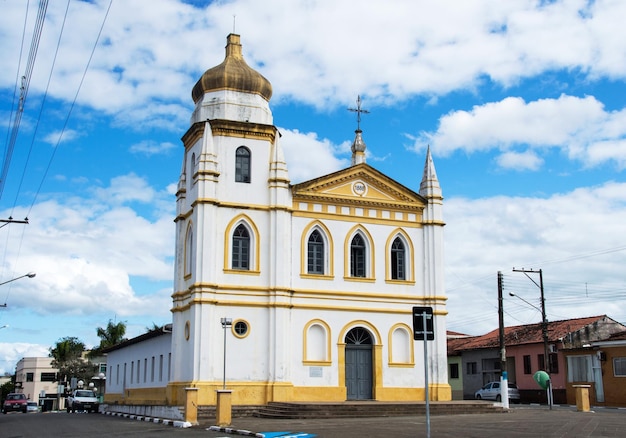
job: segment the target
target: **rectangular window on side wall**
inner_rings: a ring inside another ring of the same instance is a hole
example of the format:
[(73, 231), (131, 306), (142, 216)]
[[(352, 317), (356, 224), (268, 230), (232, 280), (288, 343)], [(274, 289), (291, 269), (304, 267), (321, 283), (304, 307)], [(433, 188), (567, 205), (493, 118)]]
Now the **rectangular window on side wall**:
[(531, 357), (530, 355), (524, 355), (523, 358), (523, 362), (524, 374), (532, 374)]
[(549, 373), (552, 374), (559, 374), (558, 357), (557, 353), (549, 353)]
[(40, 376), (41, 380), (41, 382), (55, 382), (56, 380), (56, 373), (54, 372), (42, 372)]
[(614, 375), (616, 377), (626, 377), (626, 357), (617, 357), (613, 359)]
[(455, 363), (451, 363), (450, 366), (449, 372), (451, 380), (452, 379), (458, 379), (459, 377), (459, 364)]

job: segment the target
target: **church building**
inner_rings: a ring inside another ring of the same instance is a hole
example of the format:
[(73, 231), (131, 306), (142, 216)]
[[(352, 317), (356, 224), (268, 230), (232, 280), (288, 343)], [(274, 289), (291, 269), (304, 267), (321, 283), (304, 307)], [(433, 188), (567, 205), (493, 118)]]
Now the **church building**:
[[(140, 367), (155, 368), (155, 354), (120, 364), (110, 364), (106, 391), (119, 392), (130, 404), (133, 399), (133, 379), (125, 374), (136, 372), (137, 400), (150, 398), (145, 394), (162, 394), (165, 404), (179, 404), (185, 400), (185, 388), (197, 388), (199, 405), (216, 405), (216, 390), (232, 390), (232, 405), (262, 405), (275, 401), (344, 401), (348, 400), (425, 401), (425, 370), (428, 374), (429, 399), (443, 401), (452, 399), (447, 377), (446, 330), (446, 300), (444, 284), (442, 193), (429, 150), (426, 155), (418, 191), (411, 190), (366, 163), (366, 147), (360, 127), (355, 132), (350, 167), (297, 184), (291, 184), (281, 144), (281, 135), (274, 124), (269, 102), (273, 91), (269, 81), (245, 63), (239, 36), (231, 33), (227, 38), (225, 61), (206, 71), (191, 90), (195, 106), (188, 131), (182, 137), (184, 152), (177, 192), (175, 275), (172, 308), (171, 350), (159, 354), (165, 380), (161, 393), (150, 387), (150, 374)], [(424, 342), (413, 340), (413, 306), (433, 308), (434, 340), (428, 341), (426, 364), (424, 358)]]

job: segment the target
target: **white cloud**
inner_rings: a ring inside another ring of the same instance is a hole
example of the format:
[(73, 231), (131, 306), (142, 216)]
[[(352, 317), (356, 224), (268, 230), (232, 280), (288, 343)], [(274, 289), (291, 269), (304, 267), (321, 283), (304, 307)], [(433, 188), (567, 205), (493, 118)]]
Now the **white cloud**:
[[(484, 319), (486, 313), (493, 314), (497, 306), (496, 273), (501, 270), (505, 275), (505, 288), (527, 297), (538, 297), (538, 289), (521, 274), (512, 274), (512, 267), (543, 269), (548, 316), (550, 320), (604, 314), (626, 323), (626, 304), (621, 298), (623, 294), (622, 266), (626, 263), (626, 246), (618, 247), (626, 218), (626, 183), (609, 183), (598, 187), (577, 189), (568, 193), (554, 195), (544, 199), (501, 196), (473, 200), (460, 198), (447, 199), (444, 208), (446, 222), (445, 237), (446, 278), (448, 294), (449, 326), (452, 330), (480, 334), (493, 329), (494, 321)], [(510, 319), (507, 324), (538, 322), (533, 317), (532, 313), (517, 320)], [(597, 299), (598, 291), (605, 294)], [(593, 292), (585, 297), (585, 290)]]
[(349, 158), (342, 159), (337, 157), (338, 153), (348, 150), (350, 146), (347, 142), (341, 145), (335, 145), (327, 139), (319, 139), (315, 133), (302, 133), (297, 130), (291, 130), (283, 129), (281, 131), (282, 137), (280, 141), (285, 155), (285, 159), (288, 164), (290, 180), (293, 184), (308, 180), (323, 175), (333, 172), (345, 167), (350, 163)]
[(0, 360), (0, 375), (4, 375), (6, 373), (13, 374), (15, 371), (15, 364), (24, 357), (48, 357), (49, 352), (48, 347), (42, 345), (25, 343), (12, 343), (0, 342), (1, 359)]
[(162, 154), (166, 154), (176, 148), (176, 145), (170, 142), (166, 142), (158, 143), (154, 141), (149, 140), (145, 140), (138, 143), (134, 144), (130, 147), (130, 152), (143, 154), (147, 156)]
[[(562, 95), (557, 99), (542, 99), (530, 102), (518, 97), (509, 97), (497, 102), (474, 106), (471, 111), (454, 111), (442, 117), (436, 132), (422, 132), (414, 141), (414, 149), (423, 150), (428, 143), (437, 154), (445, 156), (459, 150), (469, 153), (489, 151), (494, 149), (506, 151), (497, 162), (504, 168), (513, 168), (515, 163), (530, 170), (538, 170), (543, 160), (537, 154), (550, 148), (561, 148), (564, 153), (588, 166), (614, 161), (622, 168), (624, 163), (624, 152), (620, 146), (626, 139), (626, 125), (619, 123), (625, 120), (626, 111), (607, 112), (601, 103), (591, 96), (583, 98)], [(520, 152), (513, 149), (521, 147), (535, 149)], [(593, 144), (593, 138), (607, 140)]]
[[(626, 15), (624, 2), (596, 1), (589, 5), (574, 1), (543, 4), (517, 0), (503, 2), (487, 0), (469, 2), (396, 0), (383, 3), (373, 1), (361, 2), (356, 20), (353, 4), (331, 0), (296, 2), (287, 0), (214, 2), (202, 9), (171, 0), (154, 0), (148, 9), (141, 0), (127, 0), (123, 4), (114, 2), (78, 98), (79, 103), (117, 116), (120, 124), (134, 127), (138, 123), (175, 129), (192, 103), (188, 92), (204, 70), (222, 61), (225, 37), (232, 29), (232, 16), (237, 15), (237, 32), (241, 33), (246, 59), (274, 83), (275, 102), (288, 97), (320, 107), (350, 103), (355, 95), (366, 92), (371, 102), (391, 102), (404, 100), (416, 94), (433, 95), (474, 88), (488, 79), (507, 85), (542, 72), (564, 70), (577, 70), (593, 79), (607, 77), (618, 79), (626, 77), (626, 55), (620, 42), (626, 39), (626, 30), (618, 18)], [(71, 5), (50, 90), (51, 97), (71, 101), (76, 93), (108, 4), (96, 2), (79, 2)], [(25, 8), (22, 1), (6, 1), (0, 23), (4, 31), (0, 44), (11, 49), (0, 61), (0, 87), (13, 87), (19, 50), (13, 42), (20, 41)], [(65, 6), (53, 2), (49, 7), (31, 87), (32, 93), (41, 93), (47, 81)]]
[(43, 138), (43, 141), (57, 147), (58, 144), (72, 141), (80, 137), (82, 135), (78, 131), (67, 129), (68, 130), (51, 132)]
[[(114, 178), (109, 187), (97, 189), (95, 199), (71, 197), (37, 203), (30, 213), (31, 220), (26, 234), (14, 237), (7, 244), (7, 260), (14, 260), (19, 250), (19, 266), (10, 267), (12, 272), (37, 271), (36, 281), (16, 281), (13, 287), (16, 291), (9, 296), (12, 307), (26, 307), (42, 314), (58, 313), (85, 314), (110, 311), (125, 315), (142, 314), (148, 309), (166, 309), (170, 292), (164, 295), (167, 299), (152, 300), (132, 288), (131, 283), (134, 276), (152, 282), (171, 282), (173, 275), (173, 255), (174, 225), (172, 221), (174, 205), (171, 195), (158, 193), (143, 180), (133, 175)], [(152, 204), (149, 220), (123, 204), (138, 201)], [(18, 209), (14, 213), (21, 217), (23, 213)], [(165, 209), (161, 204), (167, 202), (169, 207)], [(158, 290), (146, 291), (155, 294)]]
[(499, 167), (504, 169), (523, 170), (530, 170), (532, 171), (537, 170), (543, 165), (543, 160), (531, 151), (526, 151), (522, 153), (510, 152), (506, 152), (497, 157), (496, 161)]

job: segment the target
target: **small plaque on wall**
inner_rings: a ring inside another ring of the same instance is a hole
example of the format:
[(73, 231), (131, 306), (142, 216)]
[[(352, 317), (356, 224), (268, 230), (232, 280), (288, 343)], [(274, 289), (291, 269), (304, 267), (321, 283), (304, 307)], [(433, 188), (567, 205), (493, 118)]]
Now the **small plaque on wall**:
[(321, 367), (310, 367), (309, 370), (309, 376), (312, 377), (323, 377), (323, 368)]

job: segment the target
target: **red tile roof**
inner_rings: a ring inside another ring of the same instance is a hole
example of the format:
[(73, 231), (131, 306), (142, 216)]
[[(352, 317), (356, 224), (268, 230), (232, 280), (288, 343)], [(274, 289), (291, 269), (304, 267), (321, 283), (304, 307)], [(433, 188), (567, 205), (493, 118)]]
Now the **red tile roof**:
[[(448, 354), (452, 355), (460, 353), (462, 351), (487, 348), (499, 348), (499, 329), (496, 329), (484, 335), (453, 339), (449, 339), (447, 343), (448, 349)], [(616, 323), (605, 315), (548, 322), (548, 338), (549, 342), (557, 342), (568, 334), (582, 329), (594, 323), (607, 319), (612, 323)], [(539, 343), (543, 343), (542, 323), (531, 324), (505, 327), (504, 331), (505, 345), (509, 346)]]

